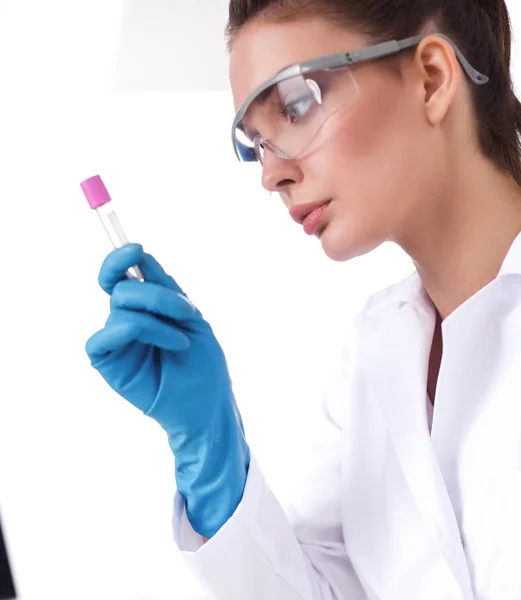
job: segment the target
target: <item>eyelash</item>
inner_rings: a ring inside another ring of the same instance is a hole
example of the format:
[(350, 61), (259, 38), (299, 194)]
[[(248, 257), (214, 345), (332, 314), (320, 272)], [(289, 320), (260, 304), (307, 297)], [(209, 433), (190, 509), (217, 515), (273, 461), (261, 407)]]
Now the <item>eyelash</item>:
[(295, 118), (294, 116), (289, 114), (286, 107), (283, 107), (279, 105), (279, 107), (277, 110), (277, 114), (281, 116), (285, 116), (291, 118)]
[(289, 116), (286, 109), (287, 108), (281, 107), (280, 106), (277, 110), (276, 114), (278, 115), (285, 116)]

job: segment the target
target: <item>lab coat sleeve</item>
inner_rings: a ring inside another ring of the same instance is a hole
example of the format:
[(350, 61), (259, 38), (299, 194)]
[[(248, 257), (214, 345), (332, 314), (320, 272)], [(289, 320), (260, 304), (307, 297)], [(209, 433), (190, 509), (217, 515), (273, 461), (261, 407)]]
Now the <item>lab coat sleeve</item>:
[(316, 428), (317, 443), (310, 446), (307, 475), (290, 507), (284, 510), (266, 483), (256, 460), (252, 454), (243, 498), (235, 512), (214, 537), (204, 544), (202, 539), (191, 527), (186, 516), (184, 499), (177, 493), (174, 502), (174, 539), (190, 569), (211, 598), (228, 600), (366, 600), (365, 595), (344, 547), (341, 520), (341, 414), (345, 396), (348, 373), (349, 346), (345, 345), (335, 374), (324, 398), (322, 414), (322, 426)]

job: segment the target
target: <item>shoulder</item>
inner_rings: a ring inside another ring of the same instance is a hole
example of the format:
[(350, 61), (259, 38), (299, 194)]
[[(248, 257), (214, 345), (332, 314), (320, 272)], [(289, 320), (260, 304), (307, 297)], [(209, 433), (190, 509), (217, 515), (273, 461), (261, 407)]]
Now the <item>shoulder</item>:
[(388, 317), (401, 308), (405, 304), (412, 303), (420, 296), (422, 288), (421, 280), (417, 272), (415, 271), (402, 280), (377, 291), (370, 295), (365, 304), (358, 314), (356, 319), (357, 325), (367, 324), (371, 322), (378, 321), (383, 317)]
[(402, 280), (392, 284), (373, 293), (369, 296), (361, 308), (349, 322), (342, 347), (342, 362), (346, 362), (354, 354), (361, 338), (365, 336), (369, 331), (381, 331), (382, 327), (388, 327), (396, 313), (406, 304), (416, 302), (421, 296), (423, 287), (419, 274), (415, 271)]
[(336, 423), (340, 429), (344, 420), (344, 412), (347, 405), (345, 401), (346, 396), (353, 397), (357, 395), (355, 391), (347, 394), (346, 389), (355, 390), (351, 385), (356, 385), (364, 371), (361, 365), (371, 348), (371, 344), (378, 343), (382, 336), (395, 322), (396, 313), (405, 304), (415, 301), (422, 287), (421, 279), (416, 271), (404, 279), (375, 292), (369, 296), (362, 308), (350, 322), (349, 328), (345, 337), (337, 367), (330, 384), (330, 393), (326, 397), (324, 405), (329, 421)]
[(397, 312), (405, 305), (417, 302), (422, 294), (423, 287), (419, 274), (415, 271), (402, 280), (392, 284), (373, 293), (369, 296), (361, 308), (349, 322), (342, 346), (340, 364), (352, 364), (354, 357), (358, 355), (359, 346), (362, 340), (367, 341), (369, 333), (380, 334), (392, 325)]

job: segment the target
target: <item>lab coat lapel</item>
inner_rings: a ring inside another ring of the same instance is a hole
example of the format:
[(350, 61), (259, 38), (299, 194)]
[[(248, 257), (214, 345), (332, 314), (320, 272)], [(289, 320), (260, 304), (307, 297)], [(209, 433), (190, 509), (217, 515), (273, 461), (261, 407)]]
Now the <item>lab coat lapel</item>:
[[(373, 398), (380, 408), (406, 483), (427, 529), (432, 534), (425, 537), (425, 544), (432, 544), (432, 556), (440, 559), (441, 571), (448, 578), (446, 587), (440, 580), (440, 590), (460, 588), (461, 598), (472, 597), (469, 574), (452, 506), (437, 461), (429, 433), (426, 412), (428, 364), (435, 323), (435, 310), (424, 290), (418, 276), (409, 289), (410, 296), (384, 310), (386, 314), (380, 319), (381, 325), (372, 331), (362, 344), (365, 348), (363, 360), (367, 370), (365, 375), (373, 392)], [(412, 535), (421, 535), (417, 532), (413, 532), (414, 518), (408, 525)], [(451, 598), (459, 596), (447, 595)]]
[(426, 407), (426, 388), (429, 358), (435, 323), (435, 309), (422, 302), (405, 301), (392, 310), (384, 327), (375, 333), (370, 349), (371, 356), (366, 358), (371, 372), (366, 375), (370, 378), (376, 399), (380, 404), (386, 423), (405, 476), (419, 508), (426, 518), (440, 520), (446, 516), (440, 509), (439, 494), (440, 490), (439, 481), (432, 475), (436, 470), (436, 462), (428, 430)]

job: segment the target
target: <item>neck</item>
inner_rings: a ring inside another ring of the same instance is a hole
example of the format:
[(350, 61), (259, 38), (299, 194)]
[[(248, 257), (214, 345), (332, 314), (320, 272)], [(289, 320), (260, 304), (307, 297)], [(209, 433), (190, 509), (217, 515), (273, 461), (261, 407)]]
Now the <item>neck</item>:
[(467, 167), (461, 168), (449, 178), (453, 182), (434, 206), (415, 219), (413, 226), (409, 223), (408, 230), (412, 233), (397, 242), (412, 258), (426, 290), (443, 320), (469, 298), (495, 278), (512, 243), (521, 230), (521, 189), (509, 174), (502, 173), (480, 156), (475, 156)]

